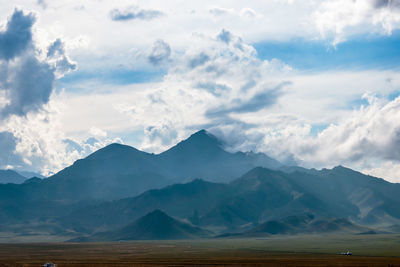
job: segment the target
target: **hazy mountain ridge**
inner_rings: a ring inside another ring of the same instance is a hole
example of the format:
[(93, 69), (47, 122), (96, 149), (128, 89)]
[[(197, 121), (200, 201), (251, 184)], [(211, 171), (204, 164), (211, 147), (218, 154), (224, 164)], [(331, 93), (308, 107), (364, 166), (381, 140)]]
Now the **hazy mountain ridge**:
[(0, 170), (0, 184), (6, 184), (8, 183), (21, 184), (28, 178), (15, 171), (11, 170)]
[(249, 230), (239, 233), (228, 233), (218, 236), (221, 237), (258, 237), (276, 235), (285, 235), (308, 234), (326, 234), (333, 233), (362, 234), (372, 232), (371, 229), (363, 226), (357, 225), (343, 218), (334, 218), (316, 217), (312, 214), (303, 214), (305, 215), (290, 216), (277, 220), (273, 220), (264, 222), (259, 225), (254, 227)]
[[(134, 196), (147, 190), (157, 188), (176, 183), (186, 182), (198, 177), (211, 181), (223, 182), (232, 180), (252, 168), (260, 165), (271, 168), (277, 168), (283, 165), (263, 154), (229, 153), (224, 150), (218, 140), (203, 129), (163, 153), (157, 154), (152, 154), (141, 151), (129, 146), (118, 144), (111, 144), (74, 163), (70, 166), (64, 169), (35, 186), (27, 185), (25, 189), (19, 189), (13, 192), (16, 195), (23, 194), (35, 199), (40, 198), (67, 201), (78, 201), (90, 199), (108, 200)], [(0, 192), (12, 192), (15, 188), (0, 186)]]
[[(31, 221), (41, 225), (41, 229), (48, 227), (51, 234), (57, 234), (54, 229), (64, 233), (91, 235), (101, 232), (113, 232), (158, 209), (177, 219), (189, 222), (198, 227), (214, 231), (218, 234), (229, 232), (245, 232), (266, 222), (279, 222), (285, 218), (307, 214), (312, 214), (317, 218), (329, 218), (333, 221), (340, 218), (352, 224), (362, 224), (389, 229), (398, 229), (390, 226), (400, 224), (400, 184), (395, 184), (339, 166), (332, 169), (314, 170), (295, 166), (287, 167), (263, 154), (257, 153), (231, 153), (224, 150), (220, 141), (205, 131), (200, 131), (161, 154), (150, 154), (125, 145), (111, 144), (78, 161), (47, 179), (32, 178), (21, 184), (0, 184), (0, 216), (2, 229), (29, 229)], [(274, 168), (257, 167), (261, 164)], [(8, 227), (18, 223), (18, 228)]]
[[(399, 188), (398, 184), (392, 184), (383, 180), (375, 178), (341, 167), (322, 171), (320, 176), (297, 172), (287, 173), (257, 167), (229, 184), (220, 184), (197, 180), (184, 184), (178, 184), (155, 190), (151, 190), (135, 197), (104, 203), (79, 210), (61, 219), (66, 228), (76, 226), (89, 232), (118, 227), (138, 218), (155, 209), (160, 209), (172, 216), (190, 221), (198, 226), (222, 232), (231, 231), (242, 231), (266, 221), (277, 220), (291, 216), (308, 213), (320, 218), (341, 218), (362, 224), (377, 225), (385, 222), (379, 221), (368, 221), (361, 216), (362, 212), (354, 202), (352, 190), (340, 191), (341, 185), (335, 183), (344, 174), (349, 175), (348, 181), (358, 181), (360, 183), (347, 186), (368, 189), (379, 195), (389, 187)], [(370, 213), (366, 214), (367, 218), (374, 217), (383, 212), (387, 212), (383, 204), (370, 209)], [(394, 224), (400, 220), (400, 216), (392, 212), (387, 215), (384, 220), (391, 218), (386, 224)], [(379, 203), (398, 203), (398, 200), (392, 202), (383, 197)]]

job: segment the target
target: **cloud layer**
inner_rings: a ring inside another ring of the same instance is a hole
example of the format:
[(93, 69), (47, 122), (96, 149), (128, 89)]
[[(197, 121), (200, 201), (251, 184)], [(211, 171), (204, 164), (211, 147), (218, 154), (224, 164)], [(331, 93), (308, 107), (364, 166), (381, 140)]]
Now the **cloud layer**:
[[(308, 167), (327, 167), (340, 164), (392, 178), (400, 177), (399, 155), (393, 147), (398, 147), (398, 95), (400, 76), (397, 69), (350, 68), (307, 71), (293, 68), (275, 56), (274, 51), (281, 44), (309, 43), (318, 42), (333, 54), (344, 42), (357, 39), (359, 35), (370, 38), (394, 35), (399, 28), (399, 2), (394, 0), (345, 1), (341, 0), (307, 1), (235, 1), (191, 2), (150, 0), (140, 6), (130, 6), (129, 0), (107, 1), (86, 0), (79, 3), (46, 1), (1, 1), (0, 15), (7, 19), (0, 27), (0, 111), (2, 118), (0, 125), (1, 166), (17, 166), (50, 173), (58, 170), (105, 144), (123, 139), (127, 143), (152, 152), (160, 152), (197, 130), (204, 128), (229, 141), (226, 145), (229, 150), (252, 150), (265, 152), (289, 164), (302, 164)], [(264, 42), (272, 44), (262, 57), (256, 50)], [(64, 75), (78, 69), (68, 55), (79, 61), (80, 70), (62, 79)], [(24, 11), (14, 8), (15, 3), (24, 7)], [(151, 74), (156, 78), (143, 79)]]
[[(29, 168), (36, 159), (36, 166), (40, 165), (44, 169), (48, 168), (44, 162), (53, 158), (46, 158), (43, 146), (45, 142), (28, 150), (23, 148), (28, 140), (35, 138), (35, 134), (29, 131), (29, 125), (32, 124), (31, 118), (46, 116), (48, 110), (47, 105), (55, 88), (54, 84), (56, 79), (71, 71), (76, 69), (76, 65), (66, 55), (63, 42), (59, 39), (55, 41), (45, 50), (37, 46), (33, 38), (33, 27), (36, 21), (36, 16), (32, 13), (27, 13), (16, 8), (9, 18), (4, 29), (0, 34), (0, 91), (2, 98), (0, 109), (1, 121), (0, 128), (7, 130), (1, 133), (2, 154), (0, 158), (0, 167)], [(46, 119), (42, 121), (36, 121), (39, 130), (39, 125), (50, 125), (50, 121)], [(37, 157), (32, 160), (31, 156)]]
[(163, 15), (163, 13), (157, 10), (149, 9), (142, 9), (133, 7), (122, 10), (118, 9), (114, 9), (110, 12), (110, 16), (113, 21), (123, 21), (139, 19), (140, 20), (150, 20), (154, 19)]
[(355, 35), (377, 33), (381, 33), (389, 35), (395, 30), (400, 28), (400, 5), (398, 0), (367, 0), (363, 1), (359, 0), (352, 1), (340, 0), (330, 0), (326, 1), (323, 1), (315, 14), (315, 22), (323, 37), (331, 37), (334, 45), (344, 41), (348, 38)]
[[(13, 15), (9, 18), (5, 30), (0, 33), (0, 90), (4, 91), (7, 99), (5, 106), (1, 110), (1, 114), (3, 118), (11, 115), (24, 116), (29, 112), (35, 112), (40, 110), (44, 104), (48, 103), (49, 99), (54, 87), (54, 82), (57, 75), (62, 76), (63, 74), (75, 69), (76, 65), (69, 60), (63, 49), (61, 40), (58, 40), (50, 46), (46, 59), (41, 58), (40, 51), (36, 46), (32, 38), (32, 27), (35, 22), (35, 16), (31, 13), (26, 14), (21, 10), (15, 9)], [(58, 48), (53, 45), (57, 44)]]

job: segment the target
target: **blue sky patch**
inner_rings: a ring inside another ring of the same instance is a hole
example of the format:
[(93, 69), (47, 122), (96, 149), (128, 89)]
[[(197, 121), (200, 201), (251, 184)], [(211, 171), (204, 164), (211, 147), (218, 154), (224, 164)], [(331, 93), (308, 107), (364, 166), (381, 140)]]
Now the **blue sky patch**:
[(69, 74), (59, 80), (61, 85), (70, 84), (92, 80), (100, 81), (104, 83), (108, 83), (112, 84), (123, 85), (141, 83), (154, 82), (161, 81), (163, 76), (165, 75), (165, 71), (152, 71), (140, 70), (118, 69), (113, 70), (96, 72), (77, 71)]
[(396, 31), (390, 36), (362, 36), (337, 45), (336, 48), (325, 41), (310, 41), (302, 39), (291, 40), (287, 42), (264, 42), (253, 44), (260, 59), (268, 59), (277, 58), (297, 69), (306, 70), (311, 70), (346, 69), (396, 69), (400, 67), (400, 32)]

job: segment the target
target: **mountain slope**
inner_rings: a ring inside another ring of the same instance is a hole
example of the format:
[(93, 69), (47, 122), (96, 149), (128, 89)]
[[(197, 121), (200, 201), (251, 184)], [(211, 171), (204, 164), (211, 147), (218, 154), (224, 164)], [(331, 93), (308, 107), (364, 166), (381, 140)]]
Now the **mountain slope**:
[[(394, 207), (400, 200), (400, 186), (341, 167), (330, 170), (320, 170), (316, 175), (305, 172), (298, 172), (288, 173), (257, 167), (229, 184), (212, 183), (199, 180), (195, 180), (186, 184), (178, 184), (155, 190), (151, 190), (136, 197), (119, 200), (86, 207), (60, 219), (64, 224), (65, 228), (92, 232), (121, 226), (155, 209), (162, 209), (175, 217), (188, 220), (197, 225), (221, 232), (230, 231), (241, 231), (264, 221), (276, 221), (289, 216), (296, 216), (309, 213), (321, 218), (344, 218), (353, 222), (378, 226), (392, 225), (400, 221), (400, 217)], [(357, 199), (357, 190), (368, 191), (370, 199), (364, 196), (361, 201)], [(372, 221), (365, 220), (372, 217), (380, 219)], [(377, 216), (385, 213), (384, 217)]]
[(242, 153), (244, 152), (231, 153), (224, 150), (221, 141), (214, 136), (204, 130), (201, 130), (170, 149), (158, 155), (159, 162), (163, 165), (166, 172), (176, 176), (192, 178), (200, 178), (216, 182), (223, 182), (230, 181), (251, 169), (258, 166), (275, 169), (282, 166), (281, 163), (261, 153)]
[(12, 170), (0, 170), (0, 184), (12, 183), (16, 184), (20, 184), (24, 182), (27, 178)]
[(185, 184), (176, 184), (160, 189), (156, 189), (150, 190), (136, 197), (106, 202), (81, 208), (69, 214), (58, 219), (59, 223), (65, 228), (77, 231), (89, 232), (93, 232), (105, 229), (112, 229), (126, 224), (156, 209), (160, 209), (175, 217), (186, 219), (197, 225), (200, 222), (198, 217), (206, 213), (210, 208), (223, 202), (232, 195), (228, 185), (208, 182), (201, 180), (195, 180)]
[(290, 216), (277, 220), (266, 221), (255, 227), (242, 233), (228, 234), (223, 235), (220, 237), (258, 237), (272, 235), (284, 235), (307, 234), (324, 233), (322, 234), (335, 233), (340, 233), (355, 234), (364, 233), (372, 229), (363, 226), (357, 225), (343, 218), (322, 218), (324, 217), (317, 218), (311, 214), (302, 214), (304, 215)]
[(108, 241), (131, 240), (168, 240), (185, 239), (202, 238), (210, 236), (210, 232), (183, 222), (177, 220), (169, 216), (160, 210), (155, 210), (138, 219), (132, 223), (119, 229), (112, 231), (98, 233), (86, 238), (79, 238), (71, 241)]
[(38, 173), (29, 171), (18, 171), (19, 174), (27, 178), (27, 179), (35, 177), (42, 179), (46, 177)]

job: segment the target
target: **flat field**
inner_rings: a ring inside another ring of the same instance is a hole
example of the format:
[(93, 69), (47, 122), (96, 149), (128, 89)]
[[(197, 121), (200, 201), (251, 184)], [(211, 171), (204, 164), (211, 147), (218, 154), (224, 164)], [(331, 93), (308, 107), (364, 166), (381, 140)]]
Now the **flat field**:
[[(149, 241), (102, 243), (22, 243), (0, 244), (0, 266), (41, 266), (46, 262), (56, 263), (58, 267), (69, 266), (386, 266), (393, 266), (400, 267), (400, 235), (309, 235), (307, 236), (284, 236), (260, 239), (218, 239), (179, 241)], [(354, 256), (341, 256), (340, 252), (350, 250)]]

